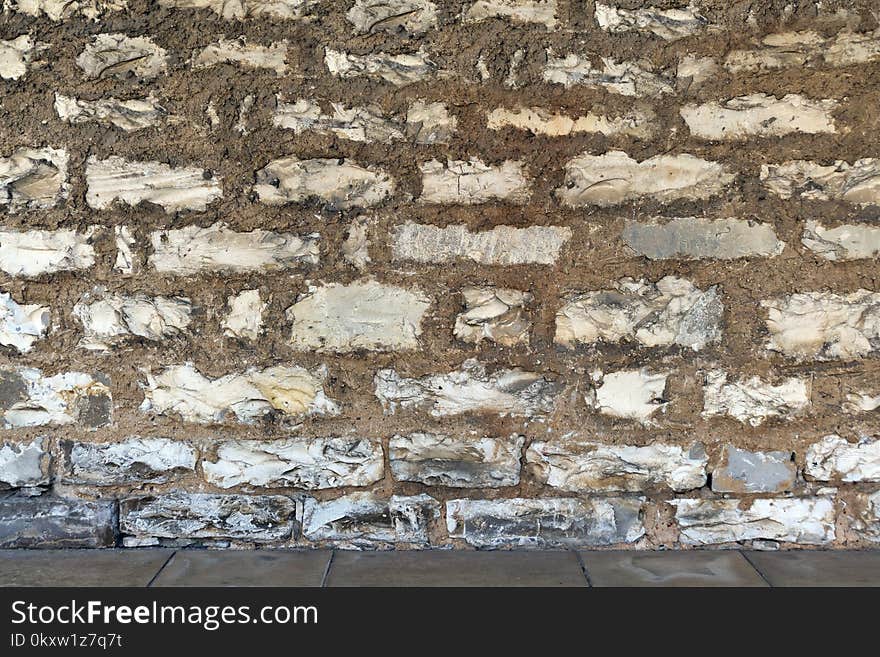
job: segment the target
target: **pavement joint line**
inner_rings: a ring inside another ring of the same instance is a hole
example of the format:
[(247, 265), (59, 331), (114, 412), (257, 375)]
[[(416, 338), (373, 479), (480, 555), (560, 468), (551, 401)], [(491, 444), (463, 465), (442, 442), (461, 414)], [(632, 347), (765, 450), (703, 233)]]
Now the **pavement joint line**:
[(757, 566), (748, 556), (745, 552), (741, 550), (737, 550), (739, 553), (769, 587), (774, 588), (771, 582), (767, 578), (764, 574)]
[(336, 549), (330, 551), (330, 554), (322, 576), (320, 587), (323, 588), (327, 588), (327, 582), (334, 558), (335, 557)]
[(164, 569), (172, 560), (177, 554), (178, 550), (174, 550), (163, 563), (146, 585), (146, 588), (151, 588), (156, 580)]
[(593, 584), (590, 577), (584, 561), (582, 557), (581, 553), (576, 550), (572, 550), (577, 560), (583, 575), (589, 588), (593, 588)]

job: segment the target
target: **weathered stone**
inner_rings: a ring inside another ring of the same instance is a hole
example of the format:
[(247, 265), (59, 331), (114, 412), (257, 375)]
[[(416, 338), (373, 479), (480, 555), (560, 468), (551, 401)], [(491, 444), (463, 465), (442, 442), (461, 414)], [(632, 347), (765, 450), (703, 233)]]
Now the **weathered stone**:
[(876, 543), (880, 543), (880, 491), (870, 494), (860, 494), (856, 497), (861, 504), (860, 513), (855, 523), (853, 528), (860, 536), (869, 541)]
[(668, 373), (654, 374), (643, 368), (636, 370), (626, 370), (604, 374), (598, 373), (594, 389), (587, 396), (587, 403), (604, 415), (617, 418), (635, 420), (645, 424), (651, 424), (653, 414), (659, 410), (664, 412), (667, 403), (664, 397)]
[(207, 481), (224, 489), (236, 486), (296, 488), (310, 490), (353, 486), (367, 486), (382, 479), (384, 468), (381, 444), (362, 438), (333, 437), (329, 438), (295, 438), (266, 441), (244, 440), (225, 441), (218, 446), (216, 461), (204, 461), (202, 465)]
[(197, 452), (189, 443), (163, 438), (132, 436), (121, 441), (110, 443), (97, 443), (66, 441), (61, 443), (67, 461), (64, 481), (68, 483), (101, 486), (113, 486), (166, 483), (195, 470), (197, 457)]
[(187, 297), (149, 297), (143, 294), (131, 296), (111, 295), (92, 301), (93, 296), (89, 293), (73, 307), (72, 315), (83, 324), (83, 336), (79, 346), (94, 351), (107, 351), (134, 335), (154, 342), (175, 337), (186, 331), (192, 319), (192, 304)]
[(296, 517), (294, 500), (286, 497), (262, 495), (254, 496), (193, 493), (168, 493), (154, 497), (128, 498), (120, 502), (120, 529), (122, 534), (142, 539), (234, 539), (258, 543), (270, 542), (289, 539), (292, 534)]
[(618, 62), (609, 57), (602, 58), (602, 67), (596, 67), (588, 56), (574, 53), (561, 57), (555, 57), (552, 51), (548, 51), (546, 64), (543, 73), (543, 79), (548, 82), (559, 84), (569, 87), (580, 85), (607, 90), (612, 93), (633, 97), (657, 97), (675, 92), (672, 81), (653, 72), (650, 62), (645, 61), (631, 62)]
[(130, 276), (136, 273), (139, 273), (141, 264), (135, 253), (134, 248), (137, 242), (129, 226), (114, 226), (114, 234), (116, 249), (116, 257), (114, 263), (114, 271), (125, 276)]
[(811, 200), (837, 200), (859, 205), (880, 205), (880, 158), (865, 158), (856, 161), (852, 164), (839, 160), (828, 166), (805, 160), (788, 161), (777, 165), (761, 165), (760, 178), (769, 191), (785, 199), (796, 197)]
[(679, 90), (695, 90), (699, 88), (704, 84), (714, 78), (718, 73), (719, 69), (717, 61), (712, 57), (701, 57), (689, 54), (682, 57), (679, 61), (676, 72), (676, 85)]
[(452, 436), (443, 434), (419, 432), (406, 435), (396, 435), (391, 439), (389, 456), (393, 477), (400, 481), (418, 482), (430, 486), (441, 486), (463, 488), (495, 488), (518, 485), (520, 480), (520, 457), (525, 438), (515, 434), (505, 438)]
[(682, 217), (661, 221), (657, 217), (648, 222), (627, 221), (621, 236), (628, 247), (652, 260), (667, 259), (732, 259), (755, 256), (773, 257), (782, 253), (786, 244), (779, 240), (771, 224), (731, 218), (713, 219), (693, 217)]
[(15, 443), (7, 441), (0, 443), (0, 490), (23, 488), (36, 488), (46, 486), (50, 483), (50, 470), (51, 456), (47, 450), (45, 438), (39, 437), (28, 443)]
[(379, 52), (363, 55), (357, 55), (326, 48), (324, 62), (331, 75), (345, 79), (360, 77), (367, 77), (388, 82), (395, 86), (404, 86), (423, 81), (428, 81), (435, 78), (439, 72), (436, 66), (429, 58), (425, 50), (421, 49), (414, 53), (394, 54)]
[(681, 530), (680, 541), (688, 545), (722, 544), (752, 540), (764, 540), (783, 541), (802, 544), (827, 544), (835, 539), (835, 515), (833, 499), (826, 497), (811, 498), (753, 499), (746, 507), (740, 499), (705, 500), (701, 499), (679, 499), (668, 502), (676, 508), (675, 518)]
[(0, 427), (13, 428), (55, 425), (79, 424), (85, 428), (96, 428), (110, 423), (112, 407), (111, 393), (107, 383), (82, 372), (68, 372), (45, 377), (40, 369), (20, 367), (0, 371)]
[(3, 0), (2, 4), (4, 11), (21, 13), (40, 18), (44, 16), (50, 20), (57, 22), (78, 14), (95, 21), (106, 13), (125, 10), (128, 6), (127, 0)]
[(0, 345), (13, 347), (20, 353), (26, 353), (32, 349), (34, 343), (45, 336), (50, 320), (50, 313), (48, 307), (35, 304), (18, 304), (9, 293), (0, 293)]
[(767, 327), (771, 336), (766, 348), (802, 360), (848, 360), (865, 356), (880, 347), (880, 293), (861, 289), (848, 294), (840, 295), (829, 292), (816, 292), (798, 293), (762, 302), (761, 306), (768, 309)]
[(876, 396), (865, 392), (847, 393), (845, 402), (843, 405), (844, 412), (854, 414), (872, 411), (880, 407), (880, 395)]
[(797, 470), (790, 451), (782, 451), (756, 452), (743, 450), (727, 444), (722, 453), (721, 461), (712, 473), (712, 490), (721, 493), (780, 493), (792, 490), (796, 480)]
[(40, 42), (33, 41), (29, 35), (23, 34), (11, 40), (0, 40), (0, 79), (15, 80), (22, 78), (31, 66), (40, 52), (46, 49), (47, 45)]
[(826, 38), (813, 31), (778, 33), (765, 36), (758, 42), (754, 50), (733, 50), (725, 57), (724, 66), (732, 72), (751, 72), (763, 69), (772, 69), (796, 67), (809, 67), (823, 65), (836, 67), (867, 63), (880, 58), (880, 31), (856, 33), (845, 30), (830, 38)]
[(563, 204), (571, 207), (596, 206), (613, 206), (632, 200), (648, 198), (663, 202), (684, 198), (697, 200), (709, 198), (720, 193), (734, 178), (723, 165), (687, 154), (673, 155), (659, 155), (639, 162), (621, 151), (609, 151), (604, 154), (597, 156), (586, 153), (569, 160), (565, 166), (565, 182), (555, 193)]
[(619, 280), (616, 289), (570, 295), (565, 304), (556, 314), (555, 343), (570, 348), (579, 343), (592, 343), (600, 341), (615, 342), (622, 340), (633, 340), (648, 347), (678, 345), (697, 351), (720, 340), (723, 309), (717, 285), (702, 291), (685, 279), (668, 276), (653, 284), (626, 278)]
[(10, 212), (32, 209), (49, 209), (68, 197), (69, 187), (67, 180), (68, 153), (64, 150), (52, 148), (31, 149), (23, 148), (13, 152), (7, 157), (0, 157), (0, 205), (5, 205)]
[(703, 139), (716, 140), (743, 140), (752, 137), (772, 137), (795, 133), (817, 134), (838, 132), (832, 113), (838, 106), (837, 100), (812, 100), (797, 94), (788, 94), (780, 99), (763, 93), (758, 93), (731, 99), (721, 104), (716, 101), (700, 105), (689, 104), (682, 107), (680, 113), (692, 134)]
[(394, 369), (383, 369), (378, 371), (374, 379), (375, 393), (387, 414), (394, 414), (398, 407), (405, 409), (429, 409), (429, 413), (436, 417), (456, 415), (467, 413), (481, 413), (527, 417), (544, 415), (552, 411), (557, 397), (561, 391), (561, 385), (546, 378), (542, 374), (516, 369), (499, 370), (490, 375), (486, 371), (485, 366), (473, 359), (464, 362), (459, 370), (417, 378), (402, 378)]
[(814, 220), (807, 220), (802, 242), (807, 248), (824, 258), (831, 261), (877, 258), (880, 253), (880, 228), (864, 224), (845, 224), (832, 228), (826, 228)]
[(368, 237), (368, 222), (363, 220), (355, 220), (350, 224), (347, 234), (346, 239), (342, 245), (342, 249), (343, 259), (349, 264), (363, 272), (371, 261), (369, 253), (369, 248), (371, 243)]
[(346, 18), (354, 27), (357, 33), (366, 34), (382, 31), (396, 33), (401, 29), (412, 35), (421, 35), (438, 26), (438, 16), (437, 5), (429, 0), (356, 0), (346, 14)]
[(279, 19), (294, 19), (306, 17), (309, 10), (318, 5), (321, 0), (159, 0), (160, 6), (183, 9), (210, 9), (223, 18), (229, 20), (235, 19), (240, 20), (253, 17), (266, 16)]
[(71, 500), (44, 495), (39, 497), (10, 497), (0, 500), (0, 548), (94, 548), (111, 547), (115, 545), (115, 503), (111, 501), (93, 501)]
[(478, 344), (484, 339), (505, 346), (512, 346), (518, 344), (528, 344), (531, 324), (523, 315), (523, 308), (534, 300), (531, 294), (514, 289), (487, 287), (467, 287), (462, 289), (465, 305), (465, 311), (457, 315), (453, 332), (456, 338), (465, 342)]
[(471, 260), (484, 265), (554, 264), (557, 260), (561, 249), (572, 237), (571, 228), (558, 226), (532, 226), (525, 228), (516, 228), (509, 226), (498, 226), (488, 231), (472, 232), (463, 224), (453, 224), (444, 228), (408, 222), (392, 228), (392, 258), (399, 261), (404, 260), (426, 263), (449, 263), (461, 260)]
[(271, 205), (279, 205), (317, 200), (339, 209), (374, 206), (385, 200), (394, 193), (394, 180), (383, 171), (363, 167), (351, 160), (323, 159), (319, 158), (303, 160), (290, 156), (273, 161), (257, 172), (254, 190), (262, 202)]
[(145, 162), (129, 161), (117, 156), (111, 156), (103, 161), (92, 155), (86, 163), (86, 180), (88, 187), (85, 201), (94, 209), (107, 209), (117, 200), (132, 206), (146, 201), (160, 206), (168, 213), (184, 210), (205, 210), (208, 204), (223, 196), (220, 179), (197, 167), (184, 167), (174, 168), (160, 162)]
[(880, 482), (880, 440), (866, 437), (854, 444), (837, 435), (830, 435), (809, 447), (806, 455), (805, 474), (813, 479), (823, 481), (858, 482)]
[(665, 40), (670, 41), (718, 30), (707, 19), (700, 15), (699, 8), (691, 4), (686, 7), (667, 9), (651, 6), (634, 10), (615, 7), (596, 2), (595, 11), (596, 21), (600, 28), (612, 33), (619, 33), (631, 31), (650, 32)]
[(296, 349), (323, 352), (349, 352), (362, 349), (373, 350), (404, 350), (418, 348), (422, 320), (431, 303), (419, 290), (411, 290), (366, 279), (346, 285), (331, 283), (312, 288), (285, 312), (292, 325), (291, 345)]
[(544, 548), (561, 547), (565, 548), (601, 546), (635, 542), (646, 533), (640, 517), (644, 498), (593, 498), (586, 500), (556, 498), (544, 499), (513, 498), (509, 499), (487, 500), (457, 499), (446, 502), (446, 521), (450, 537), (463, 539), (471, 545), (479, 548), (534, 547)]
[(406, 119), (406, 136), (417, 144), (448, 144), (457, 128), (457, 117), (449, 113), (446, 105), (441, 102), (429, 102), (419, 99), (412, 102), (408, 108)]
[(293, 103), (279, 102), (273, 117), (273, 124), (279, 127), (292, 130), (297, 134), (307, 131), (331, 135), (357, 142), (373, 142), (389, 144), (396, 140), (402, 140), (405, 136), (402, 122), (384, 117), (382, 111), (378, 106), (348, 107), (341, 103), (330, 103), (331, 112), (326, 114), (317, 100), (300, 99)]
[(168, 53), (148, 37), (129, 37), (123, 34), (99, 34), (94, 36), (83, 52), (76, 59), (77, 64), (89, 78), (98, 79), (113, 76), (124, 80), (130, 73), (141, 79), (152, 79), (165, 72), (168, 66)]
[(516, 22), (544, 24), (551, 31), (557, 24), (557, 0), (477, 0), (464, 11), (463, 18), (464, 22), (478, 22), (492, 18), (506, 18)]
[(706, 468), (708, 459), (702, 444), (696, 443), (687, 449), (679, 446), (655, 443), (647, 446), (609, 445), (565, 437), (562, 441), (533, 441), (526, 453), (526, 460), (532, 474), (540, 483), (565, 491), (580, 493), (599, 491), (615, 491), (638, 492), (653, 489), (664, 489), (680, 492), (702, 487), (706, 482)]
[(230, 311), (222, 323), (222, 327), (226, 336), (249, 340), (257, 340), (262, 332), (262, 317), (267, 305), (261, 302), (260, 290), (256, 289), (242, 291), (239, 295), (230, 296), (227, 301)]
[(234, 232), (223, 223), (218, 222), (206, 228), (193, 225), (179, 229), (156, 231), (151, 234), (152, 253), (148, 262), (159, 272), (166, 272), (184, 276), (191, 276), (206, 272), (224, 271), (237, 273), (278, 271), (303, 265), (316, 265), (319, 259), (318, 234), (312, 234), (301, 237), (288, 233), (279, 233), (258, 229), (248, 232)]
[(303, 520), (303, 533), (310, 541), (337, 541), (355, 544), (396, 543), (427, 545), (429, 541), (428, 526), (440, 517), (440, 504), (433, 498), (424, 494), (413, 496), (393, 496), (389, 499), (383, 499), (371, 493), (355, 493), (322, 503), (309, 497), (304, 501)]
[(424, 203), (444, 203), (477, 204), (495, 201), (505, 201), (513, 203), (523, 203), (528, 200), (530, 192), (530, 184), (523, 171), (523, 162), (507, 160), (496, 166), (487, 165), (477, 157), (469, 160), (450, 160), (445, 164), (435, 159), (419, 165), (422, 176), (422, 193), (419, 200)]
[(56, 93), (54, 106), (56, 113), (61, 120), (73, 125), (94, 122), (117, 127), (126, 132), (130, 132), (162, 125), (167, 119), (168, 113), (152, 95), (143, 99), (122, 100), (111, 97), (94, 101), (89, 101), (66, 96)]
[(703, 389), (704, 405), (702, 416), (707, 417), (719, 415), (727, 415), (752, 426), (759, 426), (768, 419), (776, 417), (789, 419), (800, 414), (810, 405), (811, 389), (810, 380), (803, 378), (791, 377), (783, 380), (777, 385), (767, 382), (756, 376), (728, 383), (728, 374), (720, 369), (707, 372)]
[(195, 69), (206, 68), (224, 63), (239, 64), (248, 68), (258, 69), (263, 68), (273, 70), (279, 75), (283, 75), (287, 70), (287, 64), (286, 60), (288, 45), (287, 41), (274, 42), (266, 46), (247, 43), (243, 36), (237, 39), (222, 39), (205, 47), (193, 60), (192, 65)]
[(533, 134), (553, 137), (584, 133), (597, 133), (609, 136), (622, 135), (644, 138), (651, 136), (652, 129), (650, 124), (652, 117), (649, 113), (641, 110), (635, 110), (618, 117), (611, 117), (590, 112), (575, 118), (562, 114), (554, 114), (540, 107), (523, 108), (519, 107), (513, 109), (497, 108), (487, 113), (487, 127), (491, 130), (501, 130), (508, 127), (528, 131)]
[(50, 231), (32, 230), (21, 232), (9, 230), (0, 230), (0, 269), (11, 276), (30, 278), (52, 273), (90, 268), (95, 262), (95, 252), (91, 242), (95, 227), (91, 227), (82, 233), (74, 229), (66, 229)]
[(312, 372), (297, 366), (276, 366), (261, 370), (255, 368), (214, 379), (204, 377), (192, 364), (165, 367), (159, 374), (146, 373), (145, 399), (140, 408), (146, 412), (177, 415), (185, 421), (207, 424), (226, 422), (233, 416), (239, 422), (249, 424), (272, 412), (287, 416), (335, 415), (340, 411), (337, 404), (326, 396), (323, 385), (328, 375), (324, 367)]

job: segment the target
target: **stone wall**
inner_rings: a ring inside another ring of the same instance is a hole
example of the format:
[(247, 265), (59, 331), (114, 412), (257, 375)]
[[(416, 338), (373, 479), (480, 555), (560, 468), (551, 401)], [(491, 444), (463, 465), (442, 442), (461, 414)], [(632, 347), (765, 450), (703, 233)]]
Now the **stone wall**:
[(769, 0), (765, 2), (578, 0), (0, 0), (0, 547), (197, 545), (246, 547), (475, 548), (548, 547), (871, 547), (880, 541), (880, 158), (880, 14), (874, 1)]

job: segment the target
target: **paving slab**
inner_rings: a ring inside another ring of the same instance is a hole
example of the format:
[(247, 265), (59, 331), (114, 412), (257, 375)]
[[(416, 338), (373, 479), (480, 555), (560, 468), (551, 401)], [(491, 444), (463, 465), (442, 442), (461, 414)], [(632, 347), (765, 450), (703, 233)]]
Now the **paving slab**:
[(854, 586), (880, 586), (880, 551), (801, 551), (767, 552), (750, 551), (746, 553), (748, 558), (773, 587), (787, 587), (812, 586), (819, 587)]
[(587, 583), (574, 553), (559, 551), (521, 551), (487, 552), (455, 551), (367, 552), (336, 551), (327, 580), (327, 586), (336, 587), (348, 586), (431, 587), (453, 586), (470, 587), (516, 587), (531, 586), (554, 587), (586, 587)]
[(738, 551), (686, 551), (668, 552), (597, 551), (580, 553), (592, 586), (604, 587), (767, 587), (766, 583), (759, 574)]
[(237, 551), (179, 550), (155, 580), (153, 587), (217, 586), (240, 587), (320, 587), (331, 554), (330, 550), (288, 551)]
[(8, 550), (0, 550), (0, 586), (38, 586), (57, 587), (70, 586), (93, 587), (142, 587), (146, 586), (172, 554), (174, 550), (149, 548), (145, 549), (124, 549)]

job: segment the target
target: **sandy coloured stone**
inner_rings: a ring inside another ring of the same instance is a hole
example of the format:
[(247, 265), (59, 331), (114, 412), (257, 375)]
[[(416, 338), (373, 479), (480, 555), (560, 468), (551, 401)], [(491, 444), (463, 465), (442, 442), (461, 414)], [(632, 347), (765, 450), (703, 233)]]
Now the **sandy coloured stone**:
[(557, 0), (476, 0), (463, 11), (463, 22), (468, 23), (479, 22), (487, 19), (496, 18), (508, 19), (515, 22), (542, 24), (550, 31), (557, 26)]
[(610, 57), (603, 57), (601, 67), (595, 66), (588, 56), (573, 53), (557, 58), (552, 51), (548, 51), (546, 63), (542, 75), (544, 81), (557, 84), (561, 84), (567, 88), (581, 85), (598, 89), (605, 89), (612, 93), (632, 97), (650, 97), (655, 98), (674, 92), (673, 81), (654, 72), (649, 61), (619, 62)]
[(158, 0), (161, 6), (180, 9), (210, 9), (223, 18), (229, 20), (235, 19), (239, 20), (264, 16), (279, 19), (298, 19), (308, 17), (308, 12), (319, 4), (320, 0)]
[(405, 138), (404, 126), (401, 121), (383, 116), (382, 109), (375, 105), (347, 107), (342, 103), (330, 103), (330, 112), (325, 112), (317, 101), (308, 99), (299, 99), (292, 103), (278, 102), (273, 118), (273, 124), (279, 127), (292, 130), (297, 134), (307, 131), (335, 136), (357, 142), (372, 142), (388, 144)]
[(827, 260), (836, 261), (863, 259), (873, 259), (880, 256), (880, 227), (864, 224), (845, 224), (832, 228), (826, 228), (817, 221), (808, 219), (806, 225), (801, 242), (809, 249)]
[(166, 121), (169, 115), (153, 95), (142, 99), (122, 100), (113, 97), (91, 101), (71, 97), (56, 93), (54, 107), (56, 113), (61, 120), (73, 125), (94, 122), (117, 127), (126, 132), (131, 132), (161, 125)]
[(225, 63), (238, 64), (248, 68), (257, 69), (263, 68), (273, 70), (279, 75), (283, 75), (288, 69), (286, 58), (289, 43), (285, 40), (264, 45), (248, 43), (243, 37), (238, 39), (222, 39), (205, 47), (192, 61), (193, 68), (197, 69), (206, 68)]
[(855, 33), (848, 30), (843, 30), (833, 37), (827, 38), (814, 31), (776, 33), (765, 36), (755, 43), (755, 48), (750, 50), (739, 49), (729, 52), (723, 62), (725, 68), (733, 72), (749, 72), (784, 68), (826, 66), (837, 67), (863, 64), (880, 59), (880, 30), (862, 33)]
[(706, 374), (703, 390), (703, 416), (708, 417), (720, 415), (727, 415), (752, 426), (758, 426), (771, 418), (790, 419), (801, 414), (810, 406), (811, 386), (809, 379), (794, 377), (781, 380), (779, 384), (774, 384), (755, 376), (735, 381), (728, 381), (728, 373), (721, 370), (712, 370)]
[(512, 346), (518, 344), (528, 344), (532, 323), (524, 317), (523, 311), (526, 306), (532, 303), (533, 297), (530, 293), (505, 288), (483, 287), (466, 287), (461, 290), (465, 305), (465, 310), (456, 316), (453, 333), (456, 338), (465, 342), (477, 344), (485, 340), (506, 346)]
[(336, 77), (347, 79), (359, 77), (366, 77), (376, 80), (382, 80), (399, 87), (434, 79), (440, 73), (423, 48), (413, 53), (395, 54), (380, 52), (363, 55), (358, 55), (325, 48), (324, 62), (330, 74)]
[(46, 147), (37, 149), (19, 148), (7, 156), (0, 156), (0, 206), (5, 206), (11, 212), (34, 209), (45, 209), (53, 207), (67, 198), (70, 187), (67, 174), (68, 155), (65, 150)]
[(823, 165), (816, 162), (803, 160), (794, 160), (781, 163), (761, 166), (760, 179), (768, 190), (783, 199), (798, 198), (810, 200), (836, 200), (863, 206), (872, 205), (880, 205), (880, 158), (862, 158), (852, 164), (838, 160), (829, 165)]
[(257, 340), (263, 331), (262, 322), (264, 312), (268, 305), (262, 302), (260, 292), (257, 288), (250, 290), (244, 290), (238, 294), (228, 297), (227, 302), (229, 310), (227, 316), (222, 322), (225, 336), (249, 340)]
[(629, 248), (651, 260), (670, 259), (735, 259), (755, 256), (774, 257), (784, 251), (785, 243), (779, 240), (771, 224), (732, 218), (713, 219), (700, 217), (682, 217), (667, 219), (657, 217), (645, 222), (627, 220), (621, 236)]
[(38, 63), (36, 57), (49, 46), (45, 43), (33, 41), (29, 35), (23, 34), (11, 40), (0, 40), (0, 79), (11, 80), (21, 79), (27, 72), (30, 67)]
[(10, 230), (0, 230), (0, 269), (11, 276), (29, 278), (59, 272), (86, 269), (95, 265), (95, 251), (91, 243), (96, 227), (89, 227), (81, 233), (74, 229), (50, 230), (32, 230), (21, 232)]
[(89, 79), (101, 79), (111, 75), (124, 80), (130, 73), (141, 79), (152, 79), (167, 71), (169, 58), (166, 50), (160, 47), (149, 37), (130, 37), (123, 34), (116, 33), (112, 34), (98, 34), (93, 37), (84, 50), (76, 59), (76, 63)]
[(83, 337), (78, 345), (89, 350), (107, 352), (122, 342), (133, 337), (138, 337), (155, 342), (175, 337), (186, 331), (192, 320), (192, 302), (186, 297), (149, 297), (141, 293), (132, 296), (112, 295), (100, 295), (97, 299), (89, 293), (73, 307), (72, 314), (83, 326)]
[(116, 249), (116, 256), (113, 267), (114, 271), (124, 276), (131, 276), (140, 271), (141, 266), (140, 257), (136, 254), (135, 249), (137, 242), (130, 226), (118, 225), (114, 227), (114, 238)]
[(112, 12), (122, 11), (128, 8), (128, 0), (3, 0), (3, 10), (25, 14), (39, 18), (45, 17), (52, 21), (57, 22), (77, 15), (81, 15), (94, 21), (106, 14)]
[(422, 99), (417, 99), (409, 105), (406, 117), (406, 136), (417, 144), (445, 144), (449, 142), (456, 131), (458, 122), (457, 116), (449, 113), (446, 103), (440, 102), (428, 102)]
[(597, 2), (595, 6), (595, 19), (600, 28), (611, 33), (621, 33), (630, 31), (649, 32), (665, 40), (670, 41), (716, 31), (718, 29), (699, 13), (699, 8), (692, 3), (684, 7), (666, 9), (652, 6), (632, 10), (612, 6)]
[(866, 540), (875, 543), (880, 543), (880, 491), (872, 493), (862, 493), (857, 495), (856, 498), (861, 508), (852, 528), (857, 534)]
[(790, 451), (746, 451), (730, 445), (725, 445), (722, 454), (721, 461), (712, 472), (712, 491), (723, 493), (780, 493), (793, 490), (798, 472)]
[(395, 33), (402, 30), (411, 35), (421, 35), (438, 26), (438, 12), (437, 5), (429, 0), (356, 0), (346, 14), (346, 18), (358, 34), (368, 34), (383, 31)]
[(494, 201), (505, 201), (513, 203), (526, 203), (530, 194), (530, 183), (523, 170), (523, 162), (506, 160), (499, 165), (487, 165), (477, 157), (469, 160), (449, 160), (445, 164), (435, 159), (419, 165), (422, 176), (422, 193), (419, 199), (422, 203), (442, 203), (479, 204)]
[(582, 133), (597, 133), (609, 136), (624, 135), (642, 138), (648, 138), (653, 132), (651, 124), (653, 116), (648, 111), (634, 110), (621, 116), (613, 117), (590, 112), (573, 118), (565, 114), (554, 113), (539, 107), (518, 107), (511, 109), (500, 107), (487, 113), (487, 128), (491, 130), (501, 130), (507, 127), (528, 131), (534, 134), (556, 137)]
[(71, 441), (62, 441), (61, 448), (65, 455), (66, 466), (63, 479), (66, 483), (101, 486), (115, 486), (149, 484), (162, 484), (176, 479), (180, 476), (194, 472), (197, 459), (197, 451), (187, 442), (163, 438), (132, 436), (112, 443), (98, 443)]

